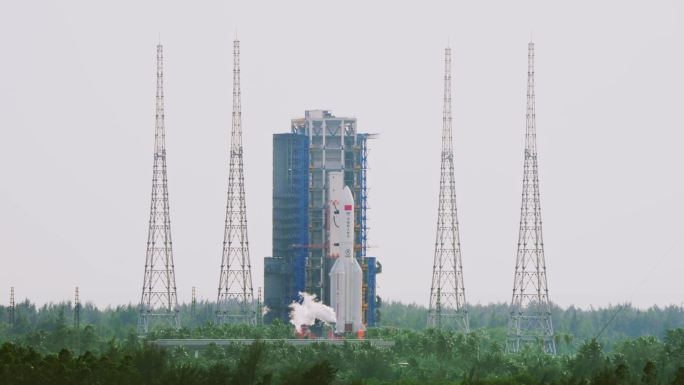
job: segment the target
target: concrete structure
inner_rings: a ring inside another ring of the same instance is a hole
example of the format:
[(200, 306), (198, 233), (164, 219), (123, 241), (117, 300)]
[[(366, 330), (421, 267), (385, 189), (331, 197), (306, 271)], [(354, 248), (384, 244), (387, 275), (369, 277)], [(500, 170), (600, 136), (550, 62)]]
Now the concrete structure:
[(264, 321), (269, 322), (276, 318), (288, 321), (288, 304), (298, 299), (298, 293), (303, 291), (314, 294), (326, 304), (330, 304), (330, 283), (329, 274), (332, 264), (329, 254), (327, 217), (328, 203), (328, 173), (332, 171), (342, 172), (344, 185), (349, 187), (355, 200), (354, 209), (355, 234), (354, 239), (354, 255), (363, 272), (362, 301), (363, 323), (369, 326), (376, 326), (379, 300), (375, 291), (375, 275), (382, 270), (374, 258), (366, 256), (367, 242), (367, 143), (372, 135), (358, 132), (356, 118), (335, 117), (330, 111), (320, 110), (305, 111), (305, 117), (291, 120), (290, 133), (274, 134), (273, 143), (273, 255), (265, 259), (264, 269), (265, 279), (264, 303), (270, 310)]

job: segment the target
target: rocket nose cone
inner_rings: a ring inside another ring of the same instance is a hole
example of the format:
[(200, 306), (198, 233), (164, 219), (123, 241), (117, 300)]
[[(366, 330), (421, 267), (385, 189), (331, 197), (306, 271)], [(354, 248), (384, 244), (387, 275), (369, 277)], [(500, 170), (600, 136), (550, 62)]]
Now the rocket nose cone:
[(343, 194), (344, 200), (344, 202), (349, 204), (353, 204), (354, 200), (353, 194), (348, 186), (346, 186), (345, 185)]

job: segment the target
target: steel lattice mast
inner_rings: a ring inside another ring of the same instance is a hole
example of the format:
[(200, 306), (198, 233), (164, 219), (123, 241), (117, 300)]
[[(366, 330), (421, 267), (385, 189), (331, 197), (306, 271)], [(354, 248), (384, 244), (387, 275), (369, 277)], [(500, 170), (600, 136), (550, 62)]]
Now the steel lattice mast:
[(196, 303), (197, 305), (196, 296), (196, 288), (194, 285), (192, 288), (191, 308), (191, 314), (194, 318), (196, 315)]
[(177, 295), (171, 236), (168, 191), (165, 138), (163, 78), (163, 48), (160, 43), (157, 47), (157, 76), (155, 132), (155, 144), (150, 214), (145, 269), (138, 324), (138, 332), (147, 333), (153, 320), (158, 320), (168, 326), (179, 328), (180, 324), (177, 301)]
[(13, 326), (14, 326), (16, 319), (16, 313), (15, 296), (14, 287), (10, 287), (10, 299), (8, 317), (9, 315), (9, 324)]
[(216, 319), (216, 323), (239, 323), (256, 324), (256, 317), (250, 264), (244, 181), (242, 134), (240, 71), (240, 49), (239, 40), (235, 39), (233, 43), (233, 56), (234, 60), (233, 75), (233, 106), (228, 188), (224, 237), (220, 278), (218, 291)]
[(79, 288), (75, 286), (74, 301), (74, 325), (76, 329), (80, 329), (81, 317), (81, 310), (82, 306), (80, 300), (79, 292)]
[(444, 95), (440, 185), (437, 228), (428, 320), (429, 327), (458, 329), (465, 332), (469, 332), (469, 326), (464, 287), (456, 200), (452, 138), (451, 74), (451, 48), (445, 48), (445, 55)]
[(549, 300), (543, 242), (536, 140), (534, 70), (534, 42), (528, 44), (528, 71), (526, 127), (523, 184), (519, 237), (512, 298), (510, 308), (510, 314), (506, 348), (507, 352), (519, 352), (524, 345), (529, 344), (539, 346), (545, 353), (556, 354), (556, 349)]

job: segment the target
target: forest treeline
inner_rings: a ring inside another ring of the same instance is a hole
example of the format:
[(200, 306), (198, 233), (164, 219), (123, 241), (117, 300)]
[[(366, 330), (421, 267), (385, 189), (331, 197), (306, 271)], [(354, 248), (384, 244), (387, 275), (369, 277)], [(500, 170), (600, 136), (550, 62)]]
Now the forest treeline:
[[(37, 307), (29, 302), (18, 303), (13, 326), (7, 323), (7, 308), (0, 308), (0, 384), (270, 384), (368, 384), (574, 384), (684, 384), (684, 335), (682, 307), (671, 307), (640, 310), (629, 306), (601, 309), (553, 308), (559, 354), (554, 356), (543, 354), (532, 347), (519, 354), (505, 354), (506, 305), (470, 306), (471, 333), (464, 334), (425, 328), (425, 308), (392, 302), (383, 305), (383, 327), (368, 330), (368, 337), (395, 341), (392, 348), (381, 348), (363, 344), (291, 346), (283, 342), (261, 342), (250, 345), (213, 346), (198, 350), (182, 348), (158, 349), (148, 342), (158, 338), (294, 338), (293, 326), (279, 322), (262, 326), (226, 325), (216, 326), (211, 323), (213, 311), (210, 303), (182, 306), (181, 311), (183, 329), (157, 329), (145, 338), (136, 334), (137, 307), (133, 306), (99, 309), (89, 304), (82, 307), (79, 328), (75, 324), (73, 307), (68, 302)], [(614, 317), (599, 339), (592, 338)]]
[[(293, 346), (283, 342), (257, 342), (251, 345), (210, 346), (197, 351), (185, 348), (159, 349), (133, 333), (122, 339), (114, 338), (107, 341), (93, 337), (88, 325), (82, 328), (66, 327), (42, 334), (40, 340), (19, 339), (0, 345), (0, 383), (10, 385), (45, 384), (210, 385), (214, 384), (237, 385), (318, 385), (347, 384), (352, 385), (483, 384), (557, 384), (562, 385), (597, 384), (661, 384), (684, 385), (684, 329), (669, 330), (663, 338), (641, 337), (620, 341), (609, 354), (595, 339), (582, 342), (575, 353), (551, 356), (529, 348), (518, 354), (506, 354), (500, 342), (492, 339), (484, 330), (463, 334), (430, 329), (421, 331), (383, 328), (370, 331), (371, 336), (396, 342), (392, 348), (380, 348), (365, 344), (330, 345), (321, 343), (304, 346)], [(204, 331), (219, 335), (233, 335), (251, 328), (228, 326), (206, 326)], [(291, 331), (287, 325), (253, 327), (255, 333), (274, 335)], [(66, 345), (56, 353), (49, 351), (59, 343)], [(161, 335), (176, 333), (171, 331), (160, 331)]]
[[(558, 338), (571, 338), (578, 341), (584, 341), (595, 337), (601, 332), (599, 340), (604, 346), (611, 347), (616, 341), (643, 336), (663, 336), (668, 329), (684, 328), (684, 307), (672, 305), (664, 307), (653, 306), (647, 309), (640, 309), (628, 304), (613, 305), (608, 307), (584, 309), (573, 306), (562, 308), (552, 304), (551, 309), (553, 325)], [(505, 338), (509, 312), (508, 303), (485, 304), (469, 304), (468, 310), (471, 329), (486, 329), (491, 334)], [(386, 327), (394, 327), (421, 330), (426, 328), (427, 318), (427, 309), (422, 306), (405, 304), (398, 302), (389, 302), (382, 306), (382, 325)]]
[[(569, 346), (576, 348), (577, 344), (601, 334), (598, 340), (609, 351), (614, 343), (629, 337), (650, 336), (663, 337), (668, 329), (684, 328), (684, 307), (671, 305), (666, 307), (653, 306), (647, 309), (639, 309), (627, 304), (594, 309), (583, 309), (572, 306), (565, 308), (552, 305), (552, 319), (558, 340), (570, 340), (577, 342)], [(13, 329), (16, 334), (26, 334), (35, 331), (53, 331), (61, 321), (69, 325), (74, 322), (74, 308), (70, 302), (43, 305), (39, 307), (27, 300), (17, 304)], [(101, 309), (88, 303), (81, 306), (81, 321), (83, 325), (91, 325), (97, 335), (103, 338), (124, 338), (137, 325), (138, 307), (131, 304)], [(385, 327), (418, 330), (425, 330), (427, 322), (427, 309), (422, 306), (391, 301), (383, 304), (381, 310), (381, 326)], [(470, 326), (472, 330), (485, 329), (494, 338), (504, 341), (508, 318), (508, 305), (503, 303), (485, 305), (471, 304), (468, 309)], [(214, 314), (213, 303), (202, 301), (194, 305), (184, 304), (180, 306), (181, 325), (191, 329), (196, 329), (207, 324), (213, 320)], [(0, 305), (0, 325), (8, 319), (8, 308)], [(0, 341), (7, 340), (4, 336), (8, 332), (0, 327)]]

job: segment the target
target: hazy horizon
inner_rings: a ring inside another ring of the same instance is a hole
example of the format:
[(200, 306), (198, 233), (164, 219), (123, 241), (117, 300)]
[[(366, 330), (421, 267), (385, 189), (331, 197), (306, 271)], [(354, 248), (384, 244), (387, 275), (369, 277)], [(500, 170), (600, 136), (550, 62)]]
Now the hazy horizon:
[(7, 304), (11, 285), (18, 298), (40, 303), (70, 299), (75, 285), (80, 287), (82, 301), (100, 305), (137, 304), (141, 295), (150, 199), (154, 130), (155, 47), (161, 37), (165, 52), (166, 125), (170, 205), (179, 302), (189, 302), (193, 285), (200, 299), (216, 300), (225, 214), (231, 108), (232, 42), (237, 29), (241, 44), (244, 144), (248, 221), (255, 292), (263, 283), (263, 257), (271, 255), (272, 134), (289, 131), (290, 120), (311, 109), (326, 109), (338, 116), (357, 116), (359, 131), (380, 134), (369, 143), (369, 255), (379, 258), (384, 270), (378, 278), (378, 294), (384, 299), (426, 305), (429, 297), (437, 207), (441, 131), (443, 51), (448, 41), (452, 49), (455, 168), (466, 297), (470, 303), (510, 302), (517, 242), (522, 181), (527, 45), (532, 31), (536, 50), (537, 127), (542, 211), (550, 300), (562, 306), (600, 306), (629, 302), (640, 308), (684, 303), (684, 226), (684, 179), (680, 177), (683, 153), (684, 59), (684, 3), (664, 0), (649, 2), (616, 1), (552, 4), (542, 1), (465, 3), (430, 1), (413, 4), (351, 1), (338, 5), (309, 2), (249, 4), (120, 1), (106, 5), (74, 0), (60, 2), (38, 1), (5, 3), (0, 14), (0, 134), (0, 303)]

